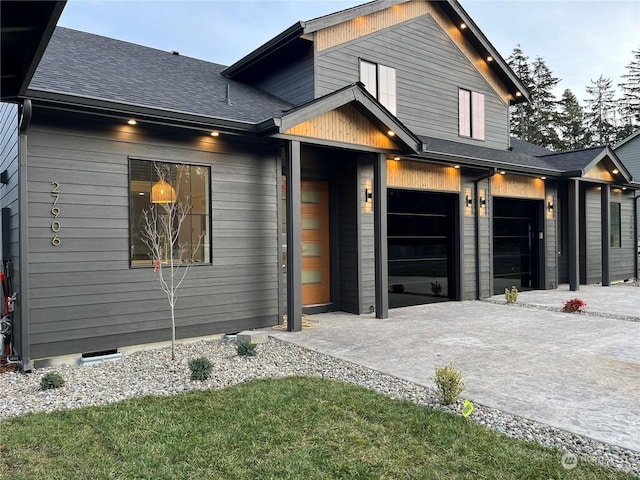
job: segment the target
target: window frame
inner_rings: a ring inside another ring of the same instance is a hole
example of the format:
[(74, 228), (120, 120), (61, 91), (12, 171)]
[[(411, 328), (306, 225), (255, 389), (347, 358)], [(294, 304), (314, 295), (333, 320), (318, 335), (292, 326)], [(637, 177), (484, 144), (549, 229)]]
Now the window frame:
[(609, 246), (612, 248), (622, 248), (622, 215), (621, 202), (610, 202), (610, 239)]
[(486, 119), (485, 94), (459, 87), (458, 101), (459, 137), (468, 138), (481, 141), (486, 141)]
[[(359, 58), (359, 81), (364, 84), (366, 90), (373, 96), (390, 112), (395, 116), (397, 113), (397, 80), (396, 69), (392, 67), (367, 60)], [(371, 86), (371, 81), (365, 81), (365, 77), (370, 80), (373, 79), (375, 85)], [(371, 76), (375, 73), (375, 77)]]
[[(199, 248), (203, 250), (202, 261), (193, 261), (192, 265), (196, 266), (209, 265), (213, 265), (213, 248), (212, 235), (213, 231), (212, 214), (212, 170), (211, 165), (194, 162), (195, 163), (170, 160), (162, 160), (133, 156), (128, 156), (128, 182), (127, 186), (128, 194), (128, 229), (129, 251), (128, 258), (129, 264), (129, 268), (145, 268), (154, 267), (153, 262), (149, 257), (149, 263), (134, 263), (134, 261), (141, 262), (144, 260), (134, 260), (132, 253), (134, 247), (133, 238), (133, 227), (132, 223), (135, 215), (132, 199), (133, 195), (132, 183), (133, 179), (132, 172), (132, 166), (133, 162), (147, 162), (151, 164), (150, 168), (154, 168), (154, 164), (169, 166), (182, 166), (192, 168), (200, 167), (206, 169), (205, 174), (205, 180), (204, 184), (206, 188), (205, 196), (206, 196), (205, 202), (206, 211), (204, 214), (196, 213), (188, 213), (189, 221), (189, 226), (192, 226), (193, 217), (205, 217), (204, 225), (207, 230)], [(157, 180), (156, 175), (152, 174), (149, 183), (151, 187)], [(191, 245), (193, 248), (193, 236), (191, 239)], [(188, 225), (183, 224), (183, 229)], [(178, 190), (178, 196), (180, 196), (180, 191)], [(192, 189), (188, 195), (191, 196)], [(138, 213), (142, 213), (142, 209)], [(163, 261), (163, 265), (167, 264)]]

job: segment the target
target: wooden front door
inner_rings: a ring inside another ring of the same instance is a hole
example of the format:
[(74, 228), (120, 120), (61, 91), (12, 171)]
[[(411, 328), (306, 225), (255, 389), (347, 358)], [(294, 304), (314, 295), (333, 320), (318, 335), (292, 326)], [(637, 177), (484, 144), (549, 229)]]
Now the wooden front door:
[(301, 197), (302, 201), (301, 210), (302, 262), (302, 304), (306, 306), (311, 305), (326, 304), (331, 301), (330, 291), (329, 204), (328, 181), (301, 181)]

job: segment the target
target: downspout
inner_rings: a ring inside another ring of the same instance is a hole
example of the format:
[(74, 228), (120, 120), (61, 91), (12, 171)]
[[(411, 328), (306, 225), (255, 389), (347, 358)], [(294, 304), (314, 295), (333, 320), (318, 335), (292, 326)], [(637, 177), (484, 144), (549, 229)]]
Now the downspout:
[(20, 290), (19, 302), (20, 310), (20, 352), (23, 371), (29, 373), (32, 369), (30, 355), (30, 336), (28, 303), (29, 289), (29, 277), (27, 257), (28, 251), (28, 213), (27, 190), (27, 132), (32, 116), (32, 105), (30, 99), (24, 99), (22, 106), (19, 124), (19, 154), (18, 158), (19, 166), (18, 180), (19, 192), (19, 246)]
[[(481, 288), (480, 286), (481, 278), (480, 241), (480, 234), (479, 230), (480, 222), (480, 202), (478, 184), (481, 181), (494, 176), (498, 171), (497, 167), (493, 167), (492, 171), (474, 179), (473, 178), (474, 190), (474, 197), (475, 213), (474, 217), (475, 231), (475, 248), (476, 256), (475, 254), (476, 278), (476, 299), (481, 299)], [(489, 198), (485, 198), (485, 202), (487, 202)], [(487, 188), (487, 197), (489, 192)]]

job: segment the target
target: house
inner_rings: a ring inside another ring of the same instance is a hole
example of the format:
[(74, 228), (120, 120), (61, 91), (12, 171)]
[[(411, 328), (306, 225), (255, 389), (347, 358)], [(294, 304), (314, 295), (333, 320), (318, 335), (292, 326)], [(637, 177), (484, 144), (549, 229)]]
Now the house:
[[(636, 181), (640, 180), (640, 129), (639, 129), (626, 138), (622, 140), (612, 147), (618, 157), (625, 166)], [(638, 231), (638, 226), (640, 223), (640, 210), (638, 207), (638, 193), (636, 190), (636, 203), (635, 207), (636, 211), (636, 229), (635, 236), (638, 248), (638, 253), (640, 256), (640, 235)]]
[(633, 192), (639, 187), (610, 146), (557, 154), (509, 138), (509, 106), (530, 98), (525, 87), (457, 1), (379, 0), (309, 21), (297, 23), (229, 67), (65, 28), (56, 28), (32, 78), (2, 106), (0, 171), (6, 180), (0, 191), (4, 230), (3, 254), (18, 295), (13, 320), (13, 350), (28, 370), (33, 360), (106, 351), (170, 339), (168, 309), (153, 272), (154, 262), (140, 240), (143, 210), (174, 195), (154, 198), (159, 181), (154, 165), (170, 170), (169, 181), (192, 206), (180, 240), (196, 248), (196, 258), (177, 307), (179, 339), (279, 324), (286, 314), (288, 330), (300, 330), (302, 314), (333, 310), (387, 317), (389, 308), (439, 301), (484, 298), (514, 285), (519, 289), (549, 289), (566, 282), (576, 291), (581, 283), (604, 283), (635, 277), (632, 228)]

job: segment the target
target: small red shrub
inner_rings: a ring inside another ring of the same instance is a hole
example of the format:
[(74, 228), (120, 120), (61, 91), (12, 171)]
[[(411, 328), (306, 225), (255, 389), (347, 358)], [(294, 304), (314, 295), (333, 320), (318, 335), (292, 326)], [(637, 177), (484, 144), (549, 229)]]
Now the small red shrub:
[(582, 300), (578, 298), (575, 298), (565, 301), (561, 309), (562, 312), (571, 313), (577, 312), (579, 313), (583, 313), (585, 308), (587, 304)]

